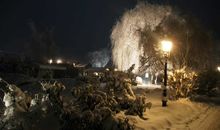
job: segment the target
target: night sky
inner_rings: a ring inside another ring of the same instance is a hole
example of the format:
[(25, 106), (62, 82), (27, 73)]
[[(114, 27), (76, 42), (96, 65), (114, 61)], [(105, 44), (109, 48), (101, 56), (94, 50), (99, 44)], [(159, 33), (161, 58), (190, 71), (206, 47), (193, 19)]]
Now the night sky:
[[(125, 10), (135, 7), (137, 0), (0, 0), (0, 50), (18, 53), (22, 53), (25, 45), (31, 38), (31, 31), (28, 23), (34, 22), (37, 28), (52, 28), (54, 32), (54, 38), (56, 43), (59, 48), (59, 53), (61, 57), (74, 58), (85, 62), (89, 51), (90, 52), (105, 48), (110, 48), (110, 36), (112, 27), (122, 15)], [(169, 0), (152, 0), (148, 2), (152, 2), (159, 4), (168, 4), (183, 11), (184, 12), (196, 17), (200, 21), (203, 26), (213, 33), (216, 41), (220, 40), (220, 7), (217, 0)]]

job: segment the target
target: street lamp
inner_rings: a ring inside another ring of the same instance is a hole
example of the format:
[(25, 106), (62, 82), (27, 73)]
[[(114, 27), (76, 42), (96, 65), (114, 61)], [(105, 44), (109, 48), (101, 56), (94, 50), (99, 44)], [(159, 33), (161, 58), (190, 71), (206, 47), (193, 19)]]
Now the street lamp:
[(166, 107), (167, 105), (167, 62), (169, 54), (172, 48), (172, 42), (167, 40), (163, 40), (162, 42), (161, 40), (162, 49), (164, 53), (165, 60), (164, 75), (164, 85), (162, 95), (162, 107)]

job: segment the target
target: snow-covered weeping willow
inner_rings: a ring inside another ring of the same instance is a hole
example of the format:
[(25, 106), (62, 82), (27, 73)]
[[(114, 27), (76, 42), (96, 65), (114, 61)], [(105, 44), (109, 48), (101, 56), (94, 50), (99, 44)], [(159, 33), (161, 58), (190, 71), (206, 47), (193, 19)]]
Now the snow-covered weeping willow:
[(167, 6), (158, 5), (154, 5), (146, 3), (139, 3), (134, 9), (126, 11), (119, 21), (116, 24), (113, 28), (112, 35), (111, 33), (112, 53), (112, 57), (113, 63), (119, 70), (124, 71), (128, 69), (132, 64), (135, 64), (135, 68), (134, 70), (137, 74), (140, 63), (140, 58), (139, 58), (143, 53), (143, 48), (141, 44), (139, 44), (140, 36), (137, 30), (140, 30), (147, 26), (153, 31), (161, 22), (166, 16), (170, 15), (171, 11), (171, 9)]

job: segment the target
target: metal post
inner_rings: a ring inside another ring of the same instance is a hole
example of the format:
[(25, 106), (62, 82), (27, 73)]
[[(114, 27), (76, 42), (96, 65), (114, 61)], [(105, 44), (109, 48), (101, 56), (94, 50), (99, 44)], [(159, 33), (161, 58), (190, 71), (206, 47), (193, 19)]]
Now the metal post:
[(166, 107), (167, 105), (167, 56), (165, 56), (165, 62), (164, 75), (164, 86), (162, 94), (162, 107)]

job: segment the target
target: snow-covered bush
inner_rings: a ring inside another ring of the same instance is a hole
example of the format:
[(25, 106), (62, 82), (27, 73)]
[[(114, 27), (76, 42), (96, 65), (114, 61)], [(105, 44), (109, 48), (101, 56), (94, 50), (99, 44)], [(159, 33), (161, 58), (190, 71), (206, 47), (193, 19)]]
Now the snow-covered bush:
[[(5, 114), (1, 116), (0, 129), (9, 130), (9, 129), (22, 130), (38, 129), (47, 130), (45, 129), (64, 130), (74, 129), (83, 130), (133, 130), (134, 126), (125, 118), (117, 117), (116, 113), (123, 113), (131, 115), (136, 115), (143, 119), (143, 112), (145, 112), (147, 108), (150, 108), (152, 104), (147, 101), (145, 96), (136, 96), (131, 88), (132, 81), (129, 74), (122, 72), (112, 70), (104, 72), (102, 76), (90, 75), (77, 79), (78, 83), (73, 88), (71, 97), (66, 98), (60, 93), (66, 88), (63, 84), (56, 81), (50, 81), (40, 82), (43, 92), (35, 94), (30, 100), (28, 94), (23, 92), (18, 86), (8, 84), (7, 91), (5, 94)], [(100, 87), (101, 82), (105, 82), (105, 87)]]
[(176, 99), (189, 97), (192, 93), (194, 88), (195, 81), (197, 76), (195, 72), (186, 70), (185, 66), (184, 68), (177, 70), (175, 70), (169, 75), (168, 80), (168, 84), (170, 88), (170, 99), (176, 100)]

